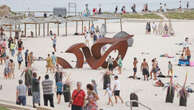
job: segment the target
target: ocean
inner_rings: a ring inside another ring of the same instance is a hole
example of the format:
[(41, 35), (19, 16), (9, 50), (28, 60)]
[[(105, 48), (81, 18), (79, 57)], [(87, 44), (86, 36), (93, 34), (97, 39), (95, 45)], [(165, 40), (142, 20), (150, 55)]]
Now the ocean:
[[(167, 8), (171, 8), (170, 9), (179, 7), (180, 4), (179, 3), (180, 0), (0, 0), (0, 5), (5, 5), (3, 4), (10, 6), (13, 11), (25, 11), (29, 10), (44, 11), (51, 11), (56, 7), (66, 7), (67, 9), (69, 1), (70, 2), (72, 2), (76, 3), (77, 7), (77, 12), (81, 12), (84, 10), (85, 6), (85, 4), (87, 4), (89, 5), (89, 9), (92, 10), (93, 8), (97, 8), (101, 7), (103, 12), (104, 11), (109, 12), (113, 12), (116, 6), (120, 7), (119, 8), (119, 9), (123, 6), (125, 6), (127, 11), (131, 11), (130, 7), (131, 7), (134, 2), (135, 2), (137, 11), (141, 11), (145, 3), (148, 3), (148, 6), (150, 10), (155, 10), (159, 9), (160, 3), (165, 3), (167, 4)], [(185, 8), (186, 6), (187, 1), (189, 1), (190, 4), (190, 8), (194, 8), (194, 0), (181, 0), (182, 2), (182, 7)]]

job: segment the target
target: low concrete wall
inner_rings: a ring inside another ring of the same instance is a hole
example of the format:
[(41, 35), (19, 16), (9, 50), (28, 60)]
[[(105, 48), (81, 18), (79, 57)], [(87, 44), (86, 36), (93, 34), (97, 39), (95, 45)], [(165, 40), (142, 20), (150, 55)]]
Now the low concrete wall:
[(17, 110), (36, 110), (30, 107), (24, 106), (20, 106), (15, 104), (11, 104), (3, 102), (0, 102), (0, 106), (10, 109)]
[(0, 101), (0, 106), (3, 107), (13, 110), (52, 110), (52, 108), (43, 106), (35, 108), (30, 107), (26, 106), (19, 106), (21, 105), (12, 104)]

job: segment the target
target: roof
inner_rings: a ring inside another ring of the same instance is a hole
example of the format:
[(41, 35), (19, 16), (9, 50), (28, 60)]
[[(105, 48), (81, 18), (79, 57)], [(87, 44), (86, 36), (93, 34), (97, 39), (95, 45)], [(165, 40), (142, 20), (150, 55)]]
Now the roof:
[(10, 18), (6, 17), (8, 18), (3, 17), (5, 18), (0, 18), (0, 25), (10, 25), (21, 24), (21, 19), (17, 18)]
[(120, 19), (122, 18), (113, 14), (96, 14), (98, 15), (90, 16), (90, 18), (101, 19)]
[(67, 22), (67, 20), (62, 17), (52, 16), (50, 16), (46, 18), (41, 18), (43, 19), (45, 23), (58, 23)]
[(20, 21), (24, 24), (35, 24), (42, 23), (42, 21), (38, 18), (32, 17), (28, 17), (23, 19)]
[(75, 17), (70, 17), (66, 19), (69, 21), (95, 21), (97, 19), (88, 17), (82, 16), (73, 16)]

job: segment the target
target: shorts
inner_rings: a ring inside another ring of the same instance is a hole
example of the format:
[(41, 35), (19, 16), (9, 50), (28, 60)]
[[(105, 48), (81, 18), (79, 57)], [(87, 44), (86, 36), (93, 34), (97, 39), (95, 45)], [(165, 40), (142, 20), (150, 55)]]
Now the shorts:
[(108, 69), (109, 67), (109, 71), (113, 71), (113, 65), (111, 64), (110, 63)]
[(137, 68), (133, 68), (133, 70), (136, 74), (137, 71)]
[(143, 75), (148, 75), (149, 73), (147, 69), (143, 69)]
[(56, 48), (56, 44), (53, 44), (53, 48)]
[(18, 64), (21, 64), (22, 62), (23, 61), (18, 61)]
[(62, 92), (59, 91), (55, 94), (59, 95), (62, 95)]
[(18, 51), (22, 51), (22, 48), (18, 48)]
[(156, 73), (157, 71), (156, 67), (155, 69), (154, 67), (152, 70), (153, 73)]
[(10, 73), (10, 69), (9, 68), (5, 68), (4, 71), (4, 75), (8, 75)]
[(120, 96), (120, 90), (115, 90), (114, 92), (114, 96)]

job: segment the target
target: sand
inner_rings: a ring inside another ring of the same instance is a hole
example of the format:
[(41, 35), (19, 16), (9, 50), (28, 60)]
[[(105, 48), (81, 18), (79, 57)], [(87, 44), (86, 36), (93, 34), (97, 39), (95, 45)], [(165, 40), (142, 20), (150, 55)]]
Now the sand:
[[(148, 81), (128, 79), (128, 76), (133, 74), (132, 66), (133, 58), (137, 56), (138, 62), (139, 60), (137, 76), (143, 78), (142, 74), (140, 71), (140, 64), (145, 57), (151, 66), (151, 58), (157, 58), (160, 67), (163, 74), (167, 75), (168, 61), (172, 62), (174, 69), (174, 74), (178, 77), (174, 79), (174, 81), (183, 84), (186, 72), (188, 72), (188, 78), (187, 85), (194, 89), (194, 85), (190, 84), (194, 82), (194, 67), (181, 67), (177, 66), (179, 56), (175, 54), (183, 48), (174, 44), (183, 42), (185, 37), (189, 37), (190, 41), (194, 43), (193, 21), (186, 21), (184, 22), (172, 22), (176, 34), (174, 37), (164, 38), (158, 35), (145, 35), (145, 23), (131, 22), (125, 22), (123, 25), (123, 29), (130, 34), (135, 34), (133, 47), (129, 47), (126, 55), (123, 61), (123, 71), (121, 75), (119, 75), (119, 79), (121, 83), (121, 96), (125, 102), (129, 101), (129, 96), (131, 92), (136, 92), (139, 97), (139, 101), (149, 107), (153, 110), (192, 110), (194, 107), (194, 95), (191, 93), (188, 99), (187, 107), (179, 107), (179, 99), (177, 96), (177, 91), (173, 104), (165, 103), (166, 89), (153, 86), (154, 82), (153, 80)], [(106, 105), (108, 100), (108, 96), (104, 96), (104, 92), (102, 88), (103, 84), (102, 79), (103, 73), (107, 70), (99, 68), (98, 70), (92, 70), (86, 63), (83, 69), (69, 69), (63, 70), (67, 74), (71, 74), (71, 79), (72, 83), (71, 92), (75, 87), (76, 81), (82, 81), (82, 88), (86, 91), (86, 84), (90, 82), (93, 78), (97, 81), (98, 87), (98, 91), (100, 99), (97, 103), (98, 103), (99, 108), (103, 108), (103, 110), (129, 110), (129, 107), (124, 104), (119, 103), (113, 107)], [(29, 50), (34, 52), (34, 57), (41, 57), (46, 58), (47, 54), (53, 52), (52, 46), (52, 42), (50, 37), (40, 37), (38, 38), (33, 38), (23, 39), (25, 49), (29, 49)], [(16, 87), (18, 84), (18, 80), (22, 78), (19, 77), (22, 71), (17, 70), (18, 65), (16, 64), (16, 71), (15, 69), (16, 78), (13, 80), (3, 80), (3, 71), (4, 65), (0, 65), (0, 82), (3, 86), (3, 90), (0, 90), (0, 100), (4, 100), (15, 103), (16, 97), (15, 95), (16, 91)], [(75, 66), (75, 63), (70, 61), (75, 61), (76, 59), (74, 55), (67, 53), (61, 53), (61, 51), (65, 51), (68, 47), (76, 43), (85, 42), (84, 37), (82, 36), (76, 36), (70, 35), (66, 37), (57, 36), (57, 51), (56, 55), (64, 58), (74, 66)], [(33, 67), (38, 74), (41, 78), (41, 82), (43, 80), (46, 73), (46, 62), (40, 61), (36, 61), (33, 65)], [(108, 23), (108, 32), (107, 37), (111, 37), (115, 34), (120, 31), (118, 23)], [(62, 97), (61, 105), (56, 103), (56, 94), (55, 97), (55, 110), (71, 110), (64, 102)], [(161, 58), (160, 55), (167, 53), (171, 55), (176, 57), (171, 59), (165, 58)], [(32, 105), (32, 98), (27, 96), (27, 105)], [(75, 31), (73, 25), (69, 25), (69, 34)], [(194, 45), (190, 46), (191, 54), (194, 55), (194, 50), (193, 46)], [(135, 110), (147, 110), (141, 106)], [(162, 79), (163, 82), (166, 83), (170, 80), (168, 79)], [(53, 79), (54, 74), (50, 73), (50, 79)], [(149, 55), (141, 54), (143, 52), (151, 53)], [(41, 96), (41, 105), (43, 105), (43, 99), (42, 95)], [(65, 28), (61, 27), (60, 31), (64, 33), (63, 29)], [(117, 53), (112, 52), (111, 55), (116, 55)], [(113, 72), (117, 75), (117, 69)], [(24, 69), (24, 62), (21, 68)], [(13, 58), (15, 62), (17, 61), (16, 58)], [(42, 94), (42, 87), (41, 88), (41, 94)], [(193, 57), (191, 59), (193, 62)]]

